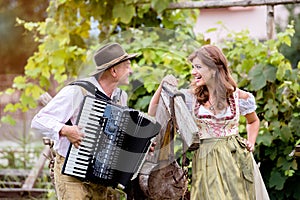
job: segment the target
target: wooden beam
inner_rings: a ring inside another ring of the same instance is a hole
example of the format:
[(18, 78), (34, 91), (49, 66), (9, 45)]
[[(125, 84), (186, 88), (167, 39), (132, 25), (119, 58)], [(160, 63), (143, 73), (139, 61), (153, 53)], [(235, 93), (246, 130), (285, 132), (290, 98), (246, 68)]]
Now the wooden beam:
[(53, 192), (51, 193), (55, 192), (51, 189), (40, 189), (36, 188), (30, 189), (25, 190), (20, 188), (0, 188), (0, 199), (34, 199), (32, 198), (38, 199), (42, 199), (46, 197), (48, 193)]
[(37, 179), (44, 167), (46, 161), (50, 154), (50, 150), (49, 146), (45, 146), (44, 149), (40, 155), (39, 159), (35, 165), (30, 172), (30, 173), (26, 179), (21, 189), (28, 190), (32, 189)]
[(267, 5), (272, 6), (286, 4), (291, 4), (300, 3), (300, 0), (228, 0), (224, 1), (216, 0), (209, 0), (205, 1), (190, 1), (174, 3), (170, 3), (169, 7), (167, 9), (190, 9), (211, 8), (219, 8), (236, 7), (240, 7), (259, 6), (265, 6)]

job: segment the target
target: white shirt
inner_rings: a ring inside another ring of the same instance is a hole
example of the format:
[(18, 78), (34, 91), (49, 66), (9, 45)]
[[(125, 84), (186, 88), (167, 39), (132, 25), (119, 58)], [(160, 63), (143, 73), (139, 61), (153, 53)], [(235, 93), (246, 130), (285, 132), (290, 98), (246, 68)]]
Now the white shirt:
[[(70, 118), (72, 124), (75, 124), (77, 117), (79, 113), (81, 104), (85, 95), (84, 91), (85, 91), (82, 87), (75, 85), (68, 85), (59, 91), (57, 95), (43, 108), (35, 115), (31, 123), (31, 127), (35, 132), (40, 133), (53, 140), (54, 142), (54, 150), (59, 154), (64, 157), (66, 156), (70, 143), (68, 139), (64, 136), (60, 136), (59, 133), (61, 129)], [(98, 82), (94, 77), (88, 77), (90, 78), (82, 79), (90, 82), (96, 86), (101, 92), (105, 93)], [(120, 98), (120, 103), (123, 107), (127, 105), (127, 94), (123, 91)], [(112, 98), (119, 93), (119, 87), (113, 91)]]

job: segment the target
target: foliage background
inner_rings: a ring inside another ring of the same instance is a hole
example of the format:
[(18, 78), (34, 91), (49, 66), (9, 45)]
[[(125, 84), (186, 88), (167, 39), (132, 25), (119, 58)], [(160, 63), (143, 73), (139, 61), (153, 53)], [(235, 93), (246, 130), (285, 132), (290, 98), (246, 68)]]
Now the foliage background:
[[(32, 22), (17, 18), (18, 23), (35, 35), (34, 39), (39, 44), (36, 52), (29, 58), (25, 67), (24, 75), (16, 77), (11, 88), (7, 89), (4, 93), (11, 94), (17, 91), (21, 91), (20, 102), (5, 106), (5, 112), (9, 113), (20, 110), (24, 112), (37, 107), (37, 98), (47, 90), (53, 95), (65, 84), (71, 80), (86, 75), (93, 66), (91, 60), (93, 51), (101, 44), (111, 41), (119, 41), (129, 53), (139, 51), (142, 55), (135, 60), (134, 65), (135, 72), (132, 78), (132, 85), (126, 89), (130, 98), (129, 106), (142, 110), (146, 110), (151, 96), (164, 76), (171, 73), (178, 77), (180, 87), (187, 87), (190, 76), (191, 66), (187, 63), (186, 58), (195, 48), (210, 42), (201, 35), (194, 35), (193, 28), (199, 10), (168, 10), (167, 7), (172, 0), (153, 0), (149, 1), (127, 0), (116, 1), (100, 0), (81, 1), (71, 0), (54, 0), (49, 2), (46, 20), (38, 22)], [(240, 88), (250, 91), (255, 95), (258, 107), (257, 111), (261, 122), (260, 132), (257, 141), (255, 156), (256, 160), (261, 163), (261, 171), (270, 195), (271, 199), (300, 199), (299, 167), (299, 162), (293, 157), (289, 155), (299, 141), (300, 135), (300, 110), (299, 95), (300, 91), (299, 82), (300, 75), (298, 62), (293, 69), (290, 61), (280, 50), (290, 46), (295, 33), (295, 25), (291, 22), (287, 28), (277, 34), (276, 39), (261, 41), (251, 38), (247, 31), (235, 33), (230, 31), (225, 42), (217, 44), (223, 49), (229, 60), (233, 74), (238, 83)], [(1, 118), (2, 122), (14, 124), (15, 120), (8, 115)], [(240, 132), (245, 135), (245, 119), (241, 118)]]

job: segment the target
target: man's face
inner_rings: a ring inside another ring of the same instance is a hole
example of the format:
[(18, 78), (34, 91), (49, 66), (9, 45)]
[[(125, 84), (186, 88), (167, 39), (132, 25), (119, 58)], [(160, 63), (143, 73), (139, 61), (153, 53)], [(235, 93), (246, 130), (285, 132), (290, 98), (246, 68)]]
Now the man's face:
[(132, 73), (131, 62), (130, 60), (126, 60), (115, 67), (115, 69), (118, 79), (118, 83), (119, 81), (118, 85), (125, 85), (129, 84), (129, 75), (133, 74)]

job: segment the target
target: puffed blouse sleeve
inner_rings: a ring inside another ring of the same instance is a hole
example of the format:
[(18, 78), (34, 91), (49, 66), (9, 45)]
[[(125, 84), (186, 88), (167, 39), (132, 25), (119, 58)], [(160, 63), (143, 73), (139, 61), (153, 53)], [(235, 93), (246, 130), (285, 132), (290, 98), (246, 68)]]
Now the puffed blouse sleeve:
[(253, 95), (254, 94), (252, 94), (248, 92), (247, 91), (248, 95), (249, 95), (247, 99), (241, 99), (240, 97), (239, 102), (240, 114), (244, 116), (244, 115), (254, 112), (256, 109), (257, 108), (255, 99)]

